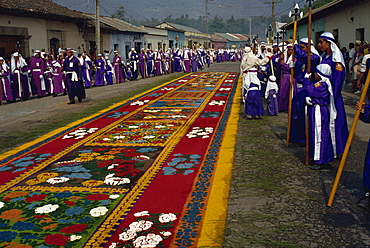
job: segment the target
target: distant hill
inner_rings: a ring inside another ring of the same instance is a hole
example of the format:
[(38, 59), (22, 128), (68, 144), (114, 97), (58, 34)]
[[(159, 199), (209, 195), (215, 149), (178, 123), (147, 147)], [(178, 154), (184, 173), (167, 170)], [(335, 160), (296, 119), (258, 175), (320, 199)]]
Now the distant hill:
[[(116, 12), (117, 8), (122, 5), (124, 6), (126, 13), (125, 15), (128, 20), (142, 20), (154, 18), (161, 20), (169, 16), (176, 18), (182, 15), (187, 15), (191, 18), (197, 18), (200, 16), (205, 16), (205, 0), (189, 0), (185, 1), (181, 0), (107, 0), (101, 0), (101, 15), (109, 16)], [(209, 0), (208, 3), (210, 18), (212, 18), (216, 15), (228, 20), (232, 15), (236, 18), (249, 18), (249, 16), (271, 16), (271, 4), (264, 4), (264, 2), (272, 0)], [(91, 13), (95, 13), (95, 0), (51, 0), (54, 2), (71, 9)], [(288, 14), (289, 10), (292, 10), (294, 6), (294, 0), (281, 0), (282, 3), (275, 4), (275, 10), (276, 16), (280, 16), (282, 14)]]

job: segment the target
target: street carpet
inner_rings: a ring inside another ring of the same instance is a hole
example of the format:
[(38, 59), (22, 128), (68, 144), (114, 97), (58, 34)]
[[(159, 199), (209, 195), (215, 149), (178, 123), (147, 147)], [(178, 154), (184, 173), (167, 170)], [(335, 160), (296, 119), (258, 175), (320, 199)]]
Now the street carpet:
[(70, 124), (0, 156), (0, 247), (34, 248), (58, 247), (192, 247), (220, 245), (224, 225), (226, 220), (227, 198), (237, 124), (238, 104), (237, 100), (239, 77), (238, 73), (191, 73), (117, 104), (94, 115)]

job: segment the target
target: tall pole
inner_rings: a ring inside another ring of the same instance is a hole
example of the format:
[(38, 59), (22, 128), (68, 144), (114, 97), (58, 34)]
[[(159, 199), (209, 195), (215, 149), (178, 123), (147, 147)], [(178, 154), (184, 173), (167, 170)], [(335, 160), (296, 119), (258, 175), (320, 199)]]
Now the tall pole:
[(96, 43), (96, 56), (100, 53), (101, 49), (100, 51), (100, 0), (96, 0), (96, 12), (95, 21), (96, 19), (95, 31), (96, 39), (95, 37)]
[(275, 2), (277, 1), (273, 0), (270, 2), (265, 2), (265, 4), (271, 4), (272, 13), (271, 18), (272, 32), (271, 37), (274, 37), (275, 21), (275, 13), (274, 15), (275, 4), (280, 3), (282, 3), (282, 1)]
[(208, 21), (209, 17), (208, 4), (208, 0), (205, 0), (206, 15), (206, 34), (208, 34), (208, 33), (209, 19)]
[[(308, 26), (307, 30), (308, 34), (308, 47), (307, 66), (307, 73), (310, 73), (311, 71), (311, 49), (312, 25), (312, 2), (315, 0), (307, 0), (305, 1), (309, 3), (308, 14)], [(306, 117), (306, 146), (305, 165), (308, 166), (309, 164), (309, 119), (307, 114)]]

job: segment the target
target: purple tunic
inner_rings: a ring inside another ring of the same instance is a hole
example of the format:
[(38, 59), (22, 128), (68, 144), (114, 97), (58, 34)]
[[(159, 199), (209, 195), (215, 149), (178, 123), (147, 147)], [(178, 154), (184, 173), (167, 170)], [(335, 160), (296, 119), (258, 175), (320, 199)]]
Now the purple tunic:
[[(277, 94), (275, 89), (271, 89), (268, 93), (267, 104), (266, 108), (266, 112), (270, 115), (278, 115), (278, 105)], [(275, 94), (275, 98), (274, 96)]]
[(93, 83), (97, 86), (104, 86), (104, 81), (105, 63), (103, 59), (99, 59), (95, 61), (96, 70), (95, 83)]
[(162, 67), (162, 57), (160, 53), (158, 52), (155, 53), (154, 62), (154, 66), (156, 71), (156, 75), (162, 75), (163, 72)]
[[(245, 104), (245, 112), (247, 115), (256, 116), (263, 116), (264, 114), (263, 104), (262, 101), (261, 97), (260, 92), (259, 90), (248, 90), (246, 97)], [(251, 83), (250, 86), (250, 88), (254, 87), (258, 87), (258, 85)]]
[(368, 143), (367, 151), (364, 164), (363, 181), (363, 185), (365, 189), (366, 190), (370, 190), (370, 139)]
[(191, 64), (192, 68), (192, 72), (197, 72), (198, 68), (198, 60), (197, 55), (193, 55), (192, 57)]
[(112, 66), (108, 63), (106, 66), (105, 74), (105, 78), (107, 82), (107, 85), (112, 85), (113, 83), (113, 70)]
[(29, 68), (28, 67), (26, 63), (22, 68), (18, 68), (20, 63), (16, 61), (16, 64), (14, 70), (12, 67), (12, 74), (11, 76), (14, 86), (12, 90), (13, 92), (13, 101), (17, 98), (22, 97), (26, 99), (30, 96), (30, 87), (28, 73)]
[(81, 67), (82, 67), (82, 79), (84, 82), (86, 87), (90, 88), (91, 87), (92, 75), (92, 69), (91, 71), (92, 66), (92, 62), (90, 61), (83, 60)]
[[(330, 103), (330, 94), (328, 90), (328, 85), (324, 82), (311, 82), (306, 79), (304, 81), (304, 88), (307, 94), (311, 99), (313, 105), (308, 105), (309, 131), (309, 153), (311, 158), (313, 158), (315, 163), (320, 164), (325, 164), (329, 163), (333, 161), (335, 156), (330, 132), (330, 114), (328, 106)], [(320, 141), (315, 142), (315, 136), (316, 128), (318, 121), (320, 121), (321, 130), (321, 136), (319, 137)], [(316, 113), (316, 108), (318, 108), (321, 115), (320, 120), (317, 119)], [(315, 159), (314, 155), (315, 153), (319, 154), (319, 157)]]
[(66, 73), (66, 86), (68, 91), (68, 95), (70, 99), (74, 99), (76, 97), (80, 100), (85, 98), (86, 97), (85, 90), (83, 83), (81, 79), (82, 70), (81, 68), (79, 59), (74, 56), (70, 56), (72, 57), (67, 57), (64, 61), (63, 65), (63, 69)]
[(124, 82), (123, 72), (122, 67), (122, 58), (119, 56), (115, 56), (113, 59), (113, 66), (115, 77), (115, 82), (118, 83)]
[(45, 70), (45, 64), (43, 59), (42, 58), (32, 57), (30, 61), (30, 65), (29, 66), (31, 71), (32, 79), (32, 91), (33, 95), (44, 96), (46, 93), (46, 87), (45, 82), (43, 77)]
[(281, 79), (279, 85), (278, 97), (279, 111), (286, 111), (288, 110), (289, 98), (290, 78), (290, 70), (289, 66), (285, 63), (281, 63), (280, 68), (282, 74)]
[[(12, 100), (13, 97), (12, 94), (10, 82), (8, 78), (8, 76), (10, 73), (10, 68), (5, 64), (4, 64), (0, 66), (0, 86), (2, 90), (1, 91), (1, 101), (8, 100)], [(6, 61), (2, 62), (5, 63), (5, 62)]]
[(336, 146), (336, 150), (337, 154), (343, 154), (346, 143), (349, 135), (345, 109), (341, 91), (346, 75), (346, 70), (344, 66), (340, 63), (333, 62), (331, 55), (327, 57), (324, 55), (322, 58), (322, 64), (329, 64), (331, 67), (332, 73), (330, 78), (329, 78), (332, 85), (335, 105), (337, 112), (337, 116), (335, 120)]
[(184, 72), (187, 73), (191, 72), (191, 55), (189, 51), (188, 51), (183, 52), (185, 53), (183, 63), (184, 68)]
[(53, 75), (52, 88), (51, 93), (64, 93), (65, 91), (65, 85), (63, 80), (63, 76), (60, 65), (59, 67), (58, 65), (59, 63), (53, 61), (52, 65), (53, 67)]
[(141, 78), (146, 78), (148, 77), (146, 61), (146, 55), (145, 53), (141, 53), (140, 55), (139, 53), (139, 60), (138, 65), (140, 73), (140, 75), (143, 77)]

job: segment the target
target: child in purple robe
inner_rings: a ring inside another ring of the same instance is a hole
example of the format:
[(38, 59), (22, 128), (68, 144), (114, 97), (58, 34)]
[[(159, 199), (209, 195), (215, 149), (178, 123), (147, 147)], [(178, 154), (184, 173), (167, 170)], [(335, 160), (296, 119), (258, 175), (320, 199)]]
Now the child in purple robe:
[(4, 101), (5, 99), (8, 103), (9, 102), (13, 99), (10, 82), (8, 77), (10, 74), (10, 70), (9, 66), (5, 63), (5, 61), (3, 57), (0, 57), (0, 84), (1, 90), (0, 101)]
[(278, 114), (278, 101), (277, 96), (278, 90), (278, 86), (276, 82), (276, 77), (272, 75), (271, 75), (267, 83), (265, 94), (265, 98), (267, 99), (267, 103), (266, 110), (267, 114), (271, 115), (272, 116), (277, 116)]
[(95, 82), (94, 85), (97, 86), (103, 86), (105, 85), (104, 81), (105, 63), (103, 59), (101, 54), (98, 54), (97, 59), (95, 62), (96, 72), (95, 78)]
[(114, 75), (113, 73), (113, 69), (109, 60), (107, 60), (107, 62), (105, 72), (105, 78), (107, 82), (107, 85), (112, 85), (113, 83), (113, 79)]
[(316, 73), (312, 74), (315, 80), (309, 80), (310, 75), (306, 75), (303, 81), (303, 86), (307, 96), (306, 101), (308, 107), (307, 114), (309, 121), (309, 153), (310, 157), (314, 162), (316, 164), (309, 167), (314, 170), (318, 170), (326, 168), (326, 164), (332, 162), (336, 156), (335, 135), (334, 123), (336, 116), (336, 111), (334, 103), (333, 90), (329, 78), (332, 72), (330, 66), (326, 64), (321, 64), (316, 67)]
[(53, 62), (52, 60), (52, 74), (53, 72), (52, 88), (51, 93), (55, 94), (54, 95), (54, 97), (58, 96), (58, 93), (62, 93), (63, 95), (66, 91), (66, 87), (63, 78), (63, 74), (62, 72), (60, 63), (58, 61), (54, 60)]

